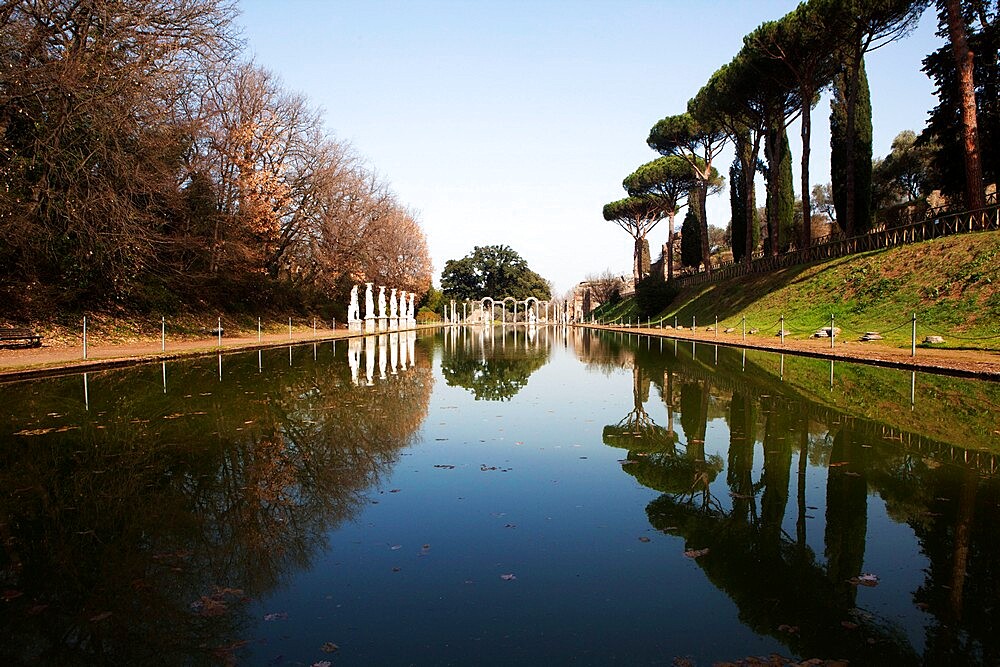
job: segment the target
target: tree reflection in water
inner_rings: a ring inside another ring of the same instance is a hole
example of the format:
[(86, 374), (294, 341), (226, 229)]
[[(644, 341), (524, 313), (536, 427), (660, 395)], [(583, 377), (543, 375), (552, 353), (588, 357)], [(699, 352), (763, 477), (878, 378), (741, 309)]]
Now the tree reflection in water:
[[(799, 657), (845, 658), (856, 664), (1000, 664), (1000, 642), (997, 637), (1000, 549), (992, 534), (1000, 517), (1000, 485), (991, 468), (976, 467), (976, 457), (956, 457), (954, 443), (937, 443), (921, 434), (911, 438), (892, 427), (893, 440), (876, 437), (888, 429), (862, 414), (849, 414), (816, 402), (750, 358), (745, 371), (739, 350), (705, 350), (705, 357), (669, 353), (657, 355), (606, 336), (576, 347), (579, 355), (593, 364), (633, 368), (633, 410), (618, 424), (604, 428), (604, 443), (630, 450), (623, 469), (647, 487), (663, 493), (646, 507), (649, 523), (662, 532), (682, 538), (706, 576), (738, 606), (741, 620), (756, 632), (776, 637)], [(872, 493), (882, 497), (891, 518), (910, 525), (929, 564), (923, 585), (911, 592), (913, 605), (926, 612), (924, 645), (916, 645), (894, 616), (859, 604), (858, 577), (863, 571), (869, 541), (869, 504)], [(807, 506), (805, 487), (810, 464), (825, 466), (825, 516), (822, 556), (812, 551), (807, 540), (807, 526), (818, 508)], [(681, 451), (671, 430), (654, 425), (644, 409), (649, 387), (647, 377), (659, 383), (671, 424), (676, 409), (688, 446)], [(712, 410), (728, 423), (729, 442), (712, 442), (710, 451), (726, 451), (725, 482), (713, 483), (721, 467), (703, 449), (707, 424)], [(862, 378), (871, 385), (870, 370), (845, 369), (846, 382)], [(947, 432), (948, 412), (940, 410), (934, 432)], [(796, 459), (796, 501), (790, 504), (793, 463)], [(960, 390), (953, 379), (942, 379), (950, 395)], [(961, 461), (958, 466), (935, 457), (939, 451)], [(755, 468), (755, 451), (763, 451), (762, 467)], [(959, 407), (952, 418), (960, 420), (969, 409)], [(862, 404), (863, 396), (853, 392), (849, 400)], [(784, 528), (795, 523), (794, 536)]]
[[(0, 388), (7, 411), (0, 419), (0, 433), (8, 434), (0, 454), (0, 529), (5, 610), (0, 622), (0, 654), (5, 664), (121, 664), (198, 663), (229, 659), (247, 637), (246, 601), (271, 591), (325, 545), (325, 533), (355, 514), (367, 490), (389, 471), (426, 416), (432, 382), (428, 355), (417, 355), (415, 366), (364, 388), (355, 387), (343, 359), (316, 365), (309, 347), (292, 349), (292, 365), (279, 364), (280, 354), (266, 353), (276, 370), (258, 373), (256, 354), (225, 357), (225, 382), (209, 371), (215, 360), (171, 365), (170, 390), (163, 394), (155, 382), (160, 366), (91, 375), (88, 412), (78, 400), (78, 376)], [(53, 403), (63, 405), (61, 413), (44, 413)]]
[[(449, 386), (459, 386), (471, 391), (476, 400), (499, 401), (511, 400), (527, 383), (530, 375), (546, 364), (550, 354), (550, 327), (480, 327), (453, 329), (446, 332), (441, 366), (444, 377)], [(452, 339), (460, 335), (461, 342)]]

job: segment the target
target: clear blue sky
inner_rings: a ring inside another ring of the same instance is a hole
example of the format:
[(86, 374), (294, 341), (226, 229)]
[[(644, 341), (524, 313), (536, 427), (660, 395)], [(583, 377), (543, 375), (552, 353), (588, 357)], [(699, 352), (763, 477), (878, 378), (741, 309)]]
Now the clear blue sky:
[[(712, 73), (739, 51), (743, 36), (764, 21), (780, 17), (795, 7), (798, 0), (527, 1), (241, 0), (243, 35), (256, 62), (278, 74), (290, 90), (299, 91), (324, 110), (327, 126), (337, 138), (348, 141), (390, 183), (402, 203), (417, 210), (435, 263), (435, 284), (446, 259), (463, 257), (476, 245), (509, 244), (562, 294), (591, 272), (630, 272), (632, 240), (625, 232), (602, 218), (602, 205), (625, 195), (620, 181), (640, 164), (658, 157), (644, 144), (650, 127), (663, 116), (679, 113)], [(932, 11), (910, 37), (867, 56), (873, 107), (875, 156), (887, 154), (893, 137), (904, 128), (920, 131), (935, 100), (930, 82), (920, 70), (922, 58), (940, 44)], [(813, 110), (812, 183), (829, 182), (828, 98)], [(725, 228), (729, 218), (728, 192), (709, 201), (709, 223)], [(654, 257), (667, 236), (665, 221), (650, 236)], [(800, 153), (797, 124), (789, 129), (796, 172)], [(726, 174), (732, 153), (717, 164)]]

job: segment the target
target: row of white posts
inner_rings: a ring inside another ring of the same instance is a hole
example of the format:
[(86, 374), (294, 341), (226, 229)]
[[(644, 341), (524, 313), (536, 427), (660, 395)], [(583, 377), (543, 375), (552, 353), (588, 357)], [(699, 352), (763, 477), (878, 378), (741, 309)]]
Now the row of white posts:
[[(917, 337), (917, 319), (915, 311), (911, 319), (911, 357), (916, 357)], [(831, 313), (828, 333), (830, 340), (830, 348), (834, 349), (836, 340), (835, 315)], [(784, 317), (782, 314), (779, 319), (780, 325), (779, 334), (783, 346), (785, 341)], [(742, 318), (742, 341), (745, 342), (747, 333), (745, 314)], [(696, 318), (692, 315), (691, 332), (696, 331)], [(718, 337), (718, 318), (716, 315), (714, 329), (715, 337)], [(674, 315), (674, 328), (678, 328), (678, 318)], [(635, 325), (641, 327), (641, 319), (636, 318)], [(647, 317), (647, 328), (651, 328), (651, 319)], [(595, 318), (591, 316), (591, 324), (598, 323)], [(625, 326), (632, 327), (632, 322), (631, 318)], [(658, 324), (659, 328), (663, 329), (662, 318)], [(614, 322), (609, 325), (614, 327)]]
[[(89, 343), (87, 317), (83, 316), (83, 359), (88, 359)], [(217, 337), (217, 345), (222, 348), (222, 336), (224, 331), (220, 316), (217, 320), (217, 327), (213, 329), (209, 332)], [(161, 317), (161, 351), (166, 352), (166, 321), (165, 317)], [(258, 342), (262, 342), (262, 322), (260, 317), (258, 317), (257, 326), (257, 338)], [(291, 317), (288, 320), (288, 340), (293, 341), (293, 321)], [(318, 334), (318, 320), (313, 317), (312, 324), (312, 330), (314, 339)], [(331, 329), (336, 331), (336, 319), (331, 319)]]

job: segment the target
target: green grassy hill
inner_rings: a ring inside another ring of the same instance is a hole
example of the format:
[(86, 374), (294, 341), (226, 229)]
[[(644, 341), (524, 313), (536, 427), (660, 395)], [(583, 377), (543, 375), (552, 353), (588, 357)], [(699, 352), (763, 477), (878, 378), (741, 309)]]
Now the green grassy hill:
[[(767, 274), (748, 276), (684, 289), (664, 311), (650, 315), (654, 326), (659, 321), (691, 327), (693, 316), (699, 328), (713, 324), (717, 316), (721, 327), (740, 328), (745, 315), (747, 329), (757, 329), (762, 333), (778, 333), (782, 315), (792, 338), (804, 338), (820, 327), (829, 326), (832, 313), (844, 337), (856, 338), (867, 331), (879, 331), (889, 345), (910, 345), (912, 313), (916, 313), (918, 342), (931, 333), (944, 336), (948, 348), (1000, 349), (1000, 231), (952, 236), (897, 248), (794, 267)], [(625, 299), (617, 304), (599, 307), (595, 315), (604, 322), (637, 320), (640, 316), (634, 299)]]

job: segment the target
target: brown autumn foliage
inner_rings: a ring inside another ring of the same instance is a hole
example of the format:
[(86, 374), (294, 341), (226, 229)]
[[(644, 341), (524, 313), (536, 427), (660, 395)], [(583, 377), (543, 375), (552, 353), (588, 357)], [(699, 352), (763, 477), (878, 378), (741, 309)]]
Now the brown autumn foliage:
[(301, 95), (288, 92), (271, 72), (242, 60), (232, 0), (0, 0), (0, 7), (0, 199), (0, 319), (34, 315), (39, 308), (77, 310), (113, 305), (160, 310), (237, 305), (311, 306), (343, 300), (351, 281), (368, 280), (422, 293), (430, 282), (430, 263), (420, 223), (350, 147), (324, 131), (321, 114)]

